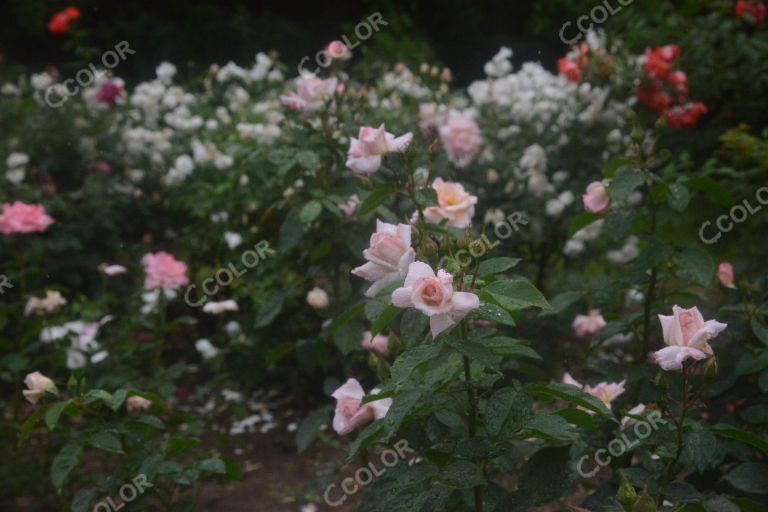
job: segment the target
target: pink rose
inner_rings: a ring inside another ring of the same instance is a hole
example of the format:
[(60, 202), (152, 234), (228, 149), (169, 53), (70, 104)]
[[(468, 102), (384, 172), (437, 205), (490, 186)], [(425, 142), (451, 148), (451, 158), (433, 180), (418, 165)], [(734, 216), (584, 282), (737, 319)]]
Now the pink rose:
[(300, 77), (296, 79), (296, 90), (286, 95), (280, 97), (282, 103), (295, 110), (297, 110), (305, 114), (312, 114), (322, 109), (333, 97), (336, 91), (337, 85), (337, 79), (333, 78), (327, 79), (321, 79), (314, 77)]
[(707, 342), (715, 337), (726, 328), (727, 324), (721, 323), (714, 320), (704, 321), (702, 316), (697, 307), (686, 309), (674, 305), (672, 316), (659, 315), (659, 319), (662, 325), (664, 341), (668, 346), (652, 354), (651, 359), (664, 370), (680, 370), (684, 361), (690, 358), (701, 360), (713, 356), (713, 351)]
[[(619, 396), (625, 392), (624, 386), (626, 382), (625, 379), (618, 383), (601, 382), (595, 386), (584, 385), (574, 379), (567, 371), (563, 376), (563, 383), (575, 386), (581, 389), (587, 394), (598, 398), (607, 408), (611, 409), (611, 403)], [(579, 408), (594, 415), (594, 411), (579, 406)]]
[(433, 182), (432, 187), (436, 192), (439, 206), (428, 207), (424, 211), (425, 220), (430, 223), (437, 224), (448, 218), (448, 225), (461, 229), (468, 227), (474, 214), (474, 206), (477, 202), (477, 197), (469, 194), (460, 183), (445, 182), (442, 178), (438, 177)]
[[(362, 404), (365, 393), (359, 382), (355, 378), (350, 378), (331, 395), (337, 400), (332, 426), (339, 435), (345, 435), (375, 419), (380, 419), (386, 416), (388, 410), (392, 403), (392, 399), (388, 398)], [(377, 394), (378, 390), (373, 390), (371, 394)]]
[(580, 82), (582, 77), (581, 70), (577, 62), (573, 60), (566, 58), (562, 58), (557, 61), (558, 74), (566, 77), (568, 81), (576, 83)]
[(377, 219), (377, 228), (375, 233), (371, 235), (369, 247), (363, 251), (363, 256), (369, 262), (352, 270), (352, 274), (374, 283), (366, 292), (366, 297), (373, 297), (382, 289), (392, 282), (405, 277), (408, 272), (408, 266), (415, 260), (415, 252), (411, 246), (411, 226), (404, 224), (392, 225)]
[(721, 262), (718, 266), (717, 272), (717, 276), (722, 286), (729, 288), (735, 288), (734, 283), (734, 276), (733, 267), (731, 263), (727, 262)]
[(388, 336), (380, 334), (372, 338), (370, 330), (363, 333), (363, 337), (361, 341), (361, 347), (366, 350), (373, 352), (382, 357), (387, 357), (388, 353)]
[(53, 381), (49, 378), (37, 371), (27, 374), (24, 381), (27, 389), (23, 390), (24, 397), (32, 404), (36, 404), (43, 395), (48, 392), (55, 394), (57, 393), (57, 389)]
[(598, 309), (590, 309), (588, 315), (577, 315), (574, 319), (572, 326), (576, 335), (581, 338), (587, 339), (606, 326), (606, 322)]
[(383, 156), (391, 152), (404, 152), (410, 144), (413, 137), (410, 132), (396, 138), (392, 133), (386, 132), (383, 123), (379, 128), (367, 127), (360, 127), (357, 138), (351, 137), (346, 166), (356, 173), (365, 176), (369, 176), (377, 171), (381, 166)]
[(170, 290), (174, 290), (189, 283), (189, 281), (186, 275), (187, 268), (186, 264), (177, 260), (170, 254), (161, 250), (160, 252), (145, 255), (142, 260), (146, 276), (145, 279), (144, 288), (148, 290), (159, 288)]
[(588, 185), (585, 193), (582, 197), (584, 206), (587, 211), (593, 213), (603, 213), (608, 209), (611, 203), (611, 199), (607, 189), (602, 182), (593, 182)]
[(395, 290), (392, 295), (392, 304), (399, 308), (414, 307), (430, 318), (430, 328), (434, 339), (442, 332), (461, 321), (469, 312), (479, 307), (479, 299), (476, 294), (465, 292), (454, 292), (452, 285), (453, 276), (440, 268), (436, 275), (430, 266), (422, 262), (415, 262), (410, 264), (404, 286)]
[(12, 204), (3, 203), (2, 208), (2, 214), (0, 214), (0, 233), (7, 235), (22, 233), (44, 232), (54, 221), (51, 217), (46, 214), (45, 208), (41, 205), (36, 205), (26, 204), (20, 201), (17, 201)]
[(329, 55), (331, 59), (338, 60), (348, 60), (352, 55), (350, 50), (343, 42), (338, 40), (334, 40), (325, 48), (325, 52)]
[(358, 207), (360, 202), (359, 198), (356, 194), (349, 197), (346, 203), (341, 203), (337, 204), (338, 209), (342, 212), (347, 220), (353, 220)]
[(483, 139), (478, 125), (471, 112), (461, 112), (451, 109), (444, 123), (440, 125), (438, 130), (441, 142), (450, 160), (456, 167), (463, 168), (468, 166), (478, 153), (483, 143)]

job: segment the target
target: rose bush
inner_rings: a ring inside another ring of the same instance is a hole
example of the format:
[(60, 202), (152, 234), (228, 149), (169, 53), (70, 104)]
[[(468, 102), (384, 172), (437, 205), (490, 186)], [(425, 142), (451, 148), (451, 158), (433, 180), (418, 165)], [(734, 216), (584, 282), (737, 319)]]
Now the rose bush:
[[(741, 2), (727, 10), (718, 4), (685, 17), (676, 13), (656, 29), (589, 33), (557, 63), (557, 75), (536, 62), (514, 69), (511, 50), (503, 47), (483, 68), (485, 76), (464, 90), (450, 86), (451, 72), (426, 65), (417, 72), (399, 62), (372, 84), (359, 82), (345, 68), (350, 56), (337, 40), (327, 46), (334, 63), (319, 76), (291, 77), (274, 54), (259, 53), (248, 66), (214, 64), (200, 80), (184, 83), (171, 62), (159, 64), (155, 78), (131, 88), (109, 74), (54, 109), (46, 97), (63, 94), (60, 78), (49, 72), (5, 78), (0, 103), (0, 156), (4, 163), (0, 204), (0, 271), (13, 286), (0, 291), (0, 378), (4, 382), (4, 494), (16, 503), (38, 492), (43, 506), (83, 511), (141, 471), (157, 488), (140, 499), (166, 510), (184, 510), (193, 498), (186, 491), (204, 478), (238, 479), (237, 464), (220, 453), (212, 412), (240, 420), (244, 413), (231, 393), (278, 384), (310, 413), (297, 430), (297, 448), (349, 439), (347, 463), (375, 448), (405, 440), (416, 455), (393, 466), (367, 488), (359, 510), (529, 510), (561, 499), (568, 510), (761, 510), (767, 499), (768, 290), (759, 239), (767, 229), (757, 206), (768, 206), (766, 136), (738, 122), (759, 119), (737, 99), (715, 91), (707, 57), (723, 51), (715, 33), (739, 39), (738, 54), (766, 56), (762, 3)], [(81, 14), (63, 11), (51, 19), (50, 32), (64, 37)], [(701, 238), (701, 224), (713, 218), (722, 235), (716, 245)], [(646, 436), (625, 437), (650, 418), (661, 418)], [(698, 138), (717, 130), (717, 147), (702, 147)], [(688, 19), (700, 41), (673, 29)], [(612, 458), (594, 467), (584, 462), (601, 450)], [(742, 82), (729, 74), (721, 82), (732, 92)], [(734, 76), (753, 59), (732, 62)], [(629, 447), (616, 452), (616, 438)]]

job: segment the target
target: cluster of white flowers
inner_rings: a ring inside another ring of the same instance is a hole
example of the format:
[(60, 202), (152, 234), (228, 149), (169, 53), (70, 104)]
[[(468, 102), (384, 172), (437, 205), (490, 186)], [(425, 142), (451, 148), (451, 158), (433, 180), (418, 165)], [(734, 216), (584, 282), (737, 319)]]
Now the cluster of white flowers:
[(72, 370), (81, 369), (89, 360), (93, 365), (101, 362), (107, 358), (109, 354), (107, 350), (103, 350), (101, 345), (96, 339), (100, 327), (110, 321), (113, 317), (107, 316), (96, 322), (73, 321), (57, 326), (46, 327), (41, 330), (40, 340), (45, 343), (49, 343), (60, 340), (70, 340), (70, 346), (66, 349), (67, 359), (67, 367)]

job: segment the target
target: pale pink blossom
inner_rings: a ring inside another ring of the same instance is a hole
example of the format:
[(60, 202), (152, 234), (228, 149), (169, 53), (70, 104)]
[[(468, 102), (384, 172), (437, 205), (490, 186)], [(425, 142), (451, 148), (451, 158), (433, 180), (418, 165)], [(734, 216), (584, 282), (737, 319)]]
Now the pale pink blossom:
[(735, 288), (734, 281), (734, 273), (732, 264), (728, 262), (721, 262), (718, 266), (717, 272), (717, 276), (722, 286), (729, 288)]
[(46, 214), (45, 208), (41, 205), (27, 204), (17, 200), (14, 204), (2, 203), (2, 212), (0, 215), (0, 233), (5, 235), (44, 232), (54, 221), (51, 217)]
[(389, 337), (385, 335), (379, 334), (372, 337), (372, 333), (369, 331), (365, 331), (361, 341), (361, 347), (366, 350), (370, 351), (382, 357), (388, 357), (388, 349)]
[(56, 387), (51, 379), (37, 371), (26, 375), (24, 383), (28, 389), (22, 391), (24, 396), (31, 404), (36, 404), (43, 395), (47, 392), (56, 393)]
[(409, 266), (415, 259), (415, 252), (411, 245), (411, 226), (404, 224), (393, 225), (377, 219), (376, 230), (371, 236), (368, 248), (363, 251), (363, 256), (368, 262), (352, 270), (353, 274), (373, 283), (366, 292), (367, 297), (373, 297), (382, 289), (393, 282), (407, 275)]
[(126, 407), (127, 411), (131, 414), (135, 414), (143, 412), (149, 410), (153, 403), (149, 400), (137, 395), (133, 395), (126, 399)]
[(578, 315), (573, 319), (572, 327), (576, 335), (581, 338), (589, 338), (600, 330), (605, 327), (606, 323), (599, 309), (590, 309), (588, 315)]
[(305, 114), (312, 114), (322, 109), (331, 102), (337, 90), (338, 82), (336, 78), (324, 79), (313, 77), (300, 77), (296, 79), (296, 87), (295, 91), (280, 97), (281, 102), (290, 108), (301, 112)]
[(177, 260), (170, 254), (163, 251), (154, 253), (145, 255), (142, 260), (144, 267), (145, 275), (144, 289), (149, 290), (160, 288), (167, 290), (175, 290), (190, 283), (186, 274), (187, 268), (186, 264)]
[(678, 370), (682, 369), (683, 362), (689, 358), (700, 360), (713, 356), (713, 351), (707, 342), (715, 337), (721, 332), (727, 328), (727, 324), (721, 323), (714, 320), (705, 321), (696, 306), (687, 310), (674, 305), (672, 316), (659, 315), (666, 347), (652, 354), (651, 359), (664, 370)]
[[(563, 376), (563, 383), (575, 386), (581, 389), (587, 394), (598, 398), (607, 408), (611, 409), (611, 403), (619, 396), (625, 392), (625, 379), (618, 383), (614, 383), (602, 382), (594, 386), (584, 385), (573, 378), (567, 371)], [(592, 414), (595, 412), (579, 406), (579, 408)]]
[(482, 135), (473, 114), (469, 111), (461, 112), (452, 109), (448, 114), (446, 119), (438, 128), (441, 143), (447, 154), (450, 161), (459, 168), (467, 167), (477, 155), (483, 143)]
[(355, 194), (348, 198), (347, 203), (341, 203), (337, 204), (338, 209), (342, 212), (347, 220), (351, 220), (355, 218), (355, 215), (360, 202), (359, 197)]
[(46, 298), (30, 297), (25, 306), (24, 316), (29, 316), (33, 314), (38, 315), (53, 314), (58, 312), (63, 306), (67, 304), (67, 300), (63, 298), (60, 292), (52, 290), (46, 290)]
[(218, 315), (228, 311), (238, 311), (239, 308), (237, 303), (233, 300), (229, 300), (219, 301), (220, 302), (211, 301), (207, 302), (203, 307), (203, 312), (209, 313), (214, 315)]
[(308, 305), (315, 309), (323, 309), (327, 307), (329, 303), (329, 298), (326, 292), (322, 288), (316, 287), (311, 290), (307, 293), (306, 300)]
[(98, 267), (99, 271), (106, 275), (111, 277), (125, 273), (127, 271), (126, 267), (116, 264), (111, 265), (103, 264)]
[(404, 286), (395, 290), (392, 295), (392, 304), (399, 308), (414, 307), (430, 318), (430, 327), (433, 338), (437, 337), (440, 333), (460, 322), (469, 312), (479, 307), (479, 297), (473, 293), (453, 291), (453, 276), (440, 268), (436, 274), (428, 264), (421, 262), (410, 263)]
[[(359, 382), (355, 378), (350, 378), (331, 395), (337, 400), (332, 426), (339, 435), (345, 435), (376, 419), (384, 418), (392, 403), (392, 399), (388, 398), (362, 404), (365, 393)], [(373, 390), (371, 394), (377, 394), (379, 390)]]
[(376, 172), (382, 164), (383, 157), (390, 152), (404, 152), (410, 144), (413, 137), (410, 132), (398, 137), (386, 131), (383, 123), (379, 128), (367, 127), (360, 127), (357, 138), (351, 137), (346, 164), (354, 173), (365, 176), (369, 176)]
[(593, 182), (588, 185), (585, 193), (582, 197), (584, 206), (587, 211), (593, 213), (603, 213), (608, 209), (611, 203), (611, 199), (607, 189), (602, 182)]
[(468, 193), (460, 183), (446, 182), (441, 178), (437, 177), (432, 184), (432, 188), (436, 191), (438, 206), (427, 207), (424, 211), (425, 220), (430, 223), (438, 224), (447, 218), (447, 224), (460, 229), (464, 229), (470, 225), (478, 198)]

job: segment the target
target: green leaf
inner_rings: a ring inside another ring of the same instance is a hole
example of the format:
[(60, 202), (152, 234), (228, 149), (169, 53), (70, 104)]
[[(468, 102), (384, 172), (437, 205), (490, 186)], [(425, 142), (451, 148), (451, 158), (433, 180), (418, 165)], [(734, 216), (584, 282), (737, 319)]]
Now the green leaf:
[(623, 240), (630, 232), (634, 225), (636, 217), (634, 211), (625, 209), (615, 209), (605, 218), (604, 231), (612, 240)]
[(635, 189), (643, 184), (645, 180), (645, 174), (641, 171), (628, 167), (619, 168), (608, 186), (612, 200), (619, 203), (624, 202)]
[(525, 393), (516, 390), (508, 387), (496, 391), (486, 403), (485, 413), (486, 429), (491, 436), (496, 436), (501, 433), (508, 434), (513, 434), (521, 430), (526, 423), (532, 416), (532, 402), (529, 396)]
[(716, 467), (721, 462), (722, 458), (718, 450), (718, 442), (716, 438), (711, 432), (698, 430), (685, 433), (684, 440), (683, 456), (698, 472), (702, 473), (708, 469)]
[(548, 308), (550, 305), (541, 293), (531, 282), (521, 276), (516, 276), (511, 279), (494, 282), (482, 290), (489, 295), (502, 307), (510, 311), (518, 311), (530, 307)]
[(433, 187), (426, 187), (416, 190), (415, 196), (417, 204), (423, 208), (434, 206), (438, 206), (438, 201), (436, 191)]
[(282, 310), (284, 301), (287, 293), (283, 290), (273, 294), (261, 305), (258, 312), (254, 327), (258, 329), (268, 325), (279, 315)]
[(501, 257), (497, 257), (482, 261), (479, 266), (478, 273), (478, 277), (482, 278), (489, 275), (501, 273), (514, 267), (521, 261), (519, 258)]
[(676, 183), (669, 186), (667, 200), (670, 207), (675, 211), (682, 212), (686, 209), (690, 200), (690, 194), (685, 186), (680, 183)]
[(296, 206), (289, 211), (280, 228), (279, 241), (279, 247), (284, 250), (289, 250), (297, 246), (302, 240), (305, 234), (304, 225), (301, 221), (300, 216), (301, 209)]
[(348, 449), (347, 461), (355, 455), (364, 450), (378, 439), (382, 437), (386, 429), (382, 420), (377, 420), (370, 424), (357, 435), (354, 442), (351, 443)]
[(209, 458), (203, 460), (199, 462), (198, 467), (200, 472), (215, 474), (226, 474), (226, 466), (223, 460), (219, 458)]
[(23, 442), (32, 432), (37, 423), (42, 420), (46, 413), (46, 409), (41, 407), (37, 410), (25, 420), (19, 431), (18, 438), (19, 444), (20, 446)]
[(322, 427), (328, 423), (330, 407), (324, 407), (313, 412), (303, 420), (297, 431), (296, 438), (296, 444), (298, 453), (303, 453), (315, 440)]
[(603, 215), (585, 212), (576, 216), (571, 222), (568, 229), (568, 234), (569, 238), (582, 229), (590, 225), (603, 217)]
[(376, 320), (373, 324), (371, 328), (371, 332), (372, 336), (375, 336), (382, 332), (382, 330), (388, 326), (403, 310), (394, 306), (388, 306), (382, 314)]
[(594, 417), (590, 414), (580, 409), (574, 408), (559, 409), (556, 413), (569, 423), (580, 427), (590, 432), (596, 431), (596, 427)]
[(514, 495), (512, 512), (526, 512), (535, 507), (556, 500), (569, 492), (571, 486), (578, 480), (578, 474), (574, 469), (569, 456), (570, 446), (550, 447), (544, 448), (535, 453), (523, 466), (518, 483), (518, 490)]
[(504, 309), (494, 304), (483, 302), (478, 308), (472, 311), (472, 315), (482, 319), (510, 326), (516, 326), (515, 322), (511, 315)]
[(119, 389), (113, 394), (109, 400), (104, 400), (105, 404), (114, 411), (117, 411), (122, 405), (125, 401), (128, 395), (128, 389)]
[(410, 377), (416, 368), (423, 364), (436, 358), (441, 351), (441, 346), (436, 344), (431, 344), (416, 347), (401, 354), (395, 361), (391, 368), (391, 385), (396, 389), (403, 385)]
[(768, 405), (755, 405), (739, 410), (739, 415), (747, 422), (753, 424), (764, 424), (768, 423)]
[(678, 275), (682, 278), (686, 279), (701, 286), (708, 286), (714, 276), (715, 270), (715, 262), (710, 254), (705, 250), (698, 248), (687, 248), (675, 255), (675, 262), (679, 268)]
[(744, 492), (755, 494), (768, 494), (768, 465), (755, 462), (745, 462), (731, 470), (723, 479), (737, 489)]
[(703, 192), (721, 206), (728, 208), (732, 206), (735, 202), (733, 198), (730, 194), (726, 186), (708, 177), (698, 177), (686, 181), (686, 185), (688, 188), (698, 190)]
[(755, 335), (763, 344), (768, 345), (768, 328), (760, 322), (756, 315), (752, 317), (750, 324), (752, 329), (752, 330)]
[(476, 362), (486, 367), (494, 369), (498, 369), (499, 362), (499, 358), (492, 353), (487, 347), (480, 343), (469, 340), (453, 340), (449, 345), (456, 349), (461, 354), (469, 358), (471, 361)]
[(496, 337), (483, 338), (479, 341), (495, 354), (506, 357), (513, 358), (523, 358), (541, 360), (541, 356), (524, 341), (512, 338), (501, 336), (494, 336)]
[(630, 166), (634, 165), (634, 159), (630, 157), (618, 157), (609, 162), (605, 167), (602, 172), (603, 177), (606, 179), (612, 179), (615, 175), (617, 170), (623, 167)]
[(198, 445), (201, 442), (196, 438), (172, 438), (167, 441), (164, 452), (166, 458), (171, 458), (185, 453), (193, 447)]
[(322, 211), (322, 203), (317, 200), (311, 200), (302, 207), (299, 214), (299, 218), (304, 225), (309, 224), (318, 218)]
[(597, 413), (607, 419), (615, 419), (612, 414), (601, 401), (594, 397), (586, 394), (580, 389), (571, 385), (559, 383), (551, 383), (549, 384), (537, 384), (531, 385), (527, 388), (530, 393), (539, 393), (562, 399), (570, 403), (584, 407)]
[(358, 215), (361, 216), (373, 211), (379, 206), (381, 205), (391, 197), (393, 190), (388, 187), (382, 187), (375, 190), (363, 201), (358, 210)]
[(539, 313), (539, 317), (559, 314), (575, 303), (583, 297), (583, 292), (579, 291), (566, 291), (555, 296), (550, 302), (550, 308), (544, 309)]
[(485, 484), (486, 481), (479, 467), (475, 464), (466, 460), (459, 460), (443, 468), (440, 472), (439, 479), (446, 486), (457, 489), (468, 489)]
[(317, 154), (311, 151), (307, 150), (303, 150), (296, 153), (296, 161), (300, 166), (309, 171), (313, 172), (320, 168), (320, 160)]
[(565, 419), (556, 413), (544, 412), (539, 412), (525, 425), (526, 431), (526, 436), (541, 438), (546, 441), (553, 442), (563, 441), (570, 442), (578, 439), (578, 434)]
[(88, 512), (91, 506), (99, 496), (99, 492), (98, 489), (91, 488), (78, 491), (73, 498), (71, 505), (71, 512)]
[(763, 454), (768, 455), (768, 442), (754, 434), (742, 431), (732, 426), (723, 424), (718, 424), (710, 427), (710, 431), (717, 436), (736, 440), (744, 444), (747, 444), (756, 448), (763, 452)]
[(57, 489), (61, 489), (70, 473), (79, 463), (83, 446), (78, 441), (71, 441), (63, 446), (54, 458), (51, 465), (50, 475), (53, 486)]
[(71, 402), (70, 399), (62, 402), (58, 402), (49, 406), (46, 412), (45, 417), (45, 421), (46, 425), (50, 431), (53, 431), (58, 423), (61, 414), (64, 410)]
[(109, 432), (101, 431), (102, 432), (97, 432), (88, 438), (88, 443), (94, 447), (106, 451), (122, 454), (124, 453), (120, 439), (115, 435)]
[(328, 328), (330, 334), (332, 334), (341, 327), (348, 323), (353, 319), (363, 312), (366, 306), (366, 301), (361, 301), (340, 315), (332, 322)]

